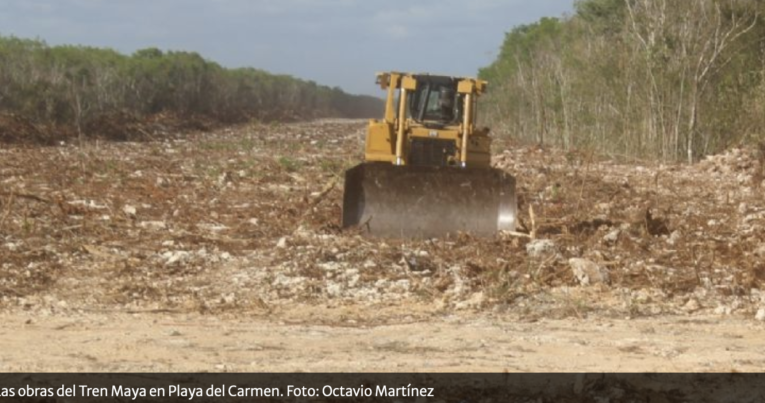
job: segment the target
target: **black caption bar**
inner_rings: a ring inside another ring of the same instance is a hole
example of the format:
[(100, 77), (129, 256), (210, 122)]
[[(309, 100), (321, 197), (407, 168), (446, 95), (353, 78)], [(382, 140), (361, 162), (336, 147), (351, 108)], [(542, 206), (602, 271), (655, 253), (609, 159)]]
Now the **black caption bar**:
[(613, 403), (624, 402), (765, 402), (765, 374), (420, 374), (219, 374), (149, 373), (144, 374), (0, 374), (0, 401), (43, 402), (164, 402), (174, 401), (211, 402), (245, 401), (260, 402), (282, 401), (299, 402), (412, 402), (421, 403), (562, 402), (600, 401)]

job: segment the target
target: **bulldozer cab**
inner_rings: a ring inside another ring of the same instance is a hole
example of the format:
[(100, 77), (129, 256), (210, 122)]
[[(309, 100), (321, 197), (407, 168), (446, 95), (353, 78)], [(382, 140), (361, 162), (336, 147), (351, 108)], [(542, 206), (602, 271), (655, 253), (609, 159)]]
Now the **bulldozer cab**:
[(417, 89), (413, 92), (411, 101), (409, 104), (409, 115), (418, 123), (428, 126), (441, 126), (459, 124), (463, 109), (462, 105), (464, 97), (457, 92), (457, 80), (447, 77), (425, 76), (421, 76), (417, 78)]
[(477, 99), (484, 91), (487, 82), (471, 78), (424, 74), (392, 73), (378, 73), (377, 82), (387, 93), (386, 107), (383, 119), (370, 121), (367, 136), (365, 158), (367, 162), (390, 162), (395, 165), (444, 166), (453, 166), (477, 168), (488, 168), (490, 164), (490, 139), (487, 128), (480, 128), (475, 124)]

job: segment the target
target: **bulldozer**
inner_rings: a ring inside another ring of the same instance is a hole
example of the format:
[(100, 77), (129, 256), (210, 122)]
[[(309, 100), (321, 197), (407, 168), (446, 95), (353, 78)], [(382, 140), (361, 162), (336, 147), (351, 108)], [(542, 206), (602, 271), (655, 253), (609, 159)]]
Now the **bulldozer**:
[(487, 82), (479, 79), (438, 75), (387, 72), (377, 74), (377, 84), (388, 93), (382, 120), (370, 120), (366, 134), (364, 162), (345, 172), (342, 218), (342, 228), (358, 228), (367, 236), (387, 238), (438, 238), (467, 233), (477, 236), (492, 236), (499, 231), (515, 231), (517, 204), (514, 177), (501, 170), (491, 167), (491, 139), (488, 128), (476, 126), (478, 97), (486, 91)]

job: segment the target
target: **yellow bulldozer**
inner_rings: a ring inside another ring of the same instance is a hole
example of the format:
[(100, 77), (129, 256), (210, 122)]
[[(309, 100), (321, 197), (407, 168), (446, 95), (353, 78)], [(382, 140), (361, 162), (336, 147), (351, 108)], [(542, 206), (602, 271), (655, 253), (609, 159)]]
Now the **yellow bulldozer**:
[(517, 206), (514, 177), (501, 170), (492, 168), (489, 129), (476, 127), (477, 99), (486, 90), (487, 82), (471, 78), (391, 72), (377, 74), (377, 83), (388, 92), (383, 120), (370, 120), (366, 137), (365, 161), (345, 173), (342, 222), (343, 228), (356, 227), (372, 237), (429, 238), (468, 233), (478, 236), (491, 236), (502, 230), (515, 231)]

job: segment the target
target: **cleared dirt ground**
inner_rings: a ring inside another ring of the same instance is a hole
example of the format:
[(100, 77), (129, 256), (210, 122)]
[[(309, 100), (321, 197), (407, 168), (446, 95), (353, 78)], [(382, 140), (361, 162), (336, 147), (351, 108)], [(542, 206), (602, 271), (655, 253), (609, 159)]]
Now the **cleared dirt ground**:
[(3, 351), (0, 355), (0, 368), (4, 371), (74, 372), (85, 371), (110, 372), (191, 372), (202, 371), (225, 372), (497, 372), (510, 371), (567, 372), (698, 372), (761, 371), (765, 362), (765, 342), (762, 338), (762, 326), (737, 320), (713, 318), (684, 319), (663, 317), (630, 321), (607, 319), (569, 319), (522, 323), (504, 317), (438, 316), (416, 322), (396, 321), (383, 325), (320, 325), (309, 318), (288, 320), (244, 317), (233, 319), (194, 315), (144, 315), (91, 314), (28, 320), (22, 315), (3, 315)]
[(495, 165), (518, 176), (523, 235), (502, 233), (491, 239), (476, 239), (466, 235), (434, 241), (371, 240), (338, 228), (343, 171), (360, 161), (365, 124), (359, 121), (322, 121), (287, 125), (254, 124), (160, 141), (89, 144), (85, 146), (1, 146), (0, 151), (0, 306), (3, 325), (0, 371), (185, 371), (361, 370), (366, 371), (518, 371), (733, 371), (762, 369), (765, 351), (759, 337), (765, 317), (761, 282), (765, 279), (765, 217), (762, 158), (755, 150), (735, 149), (690, 166), (607, 160), (582, 153), (522, 147), (497, 141)]

